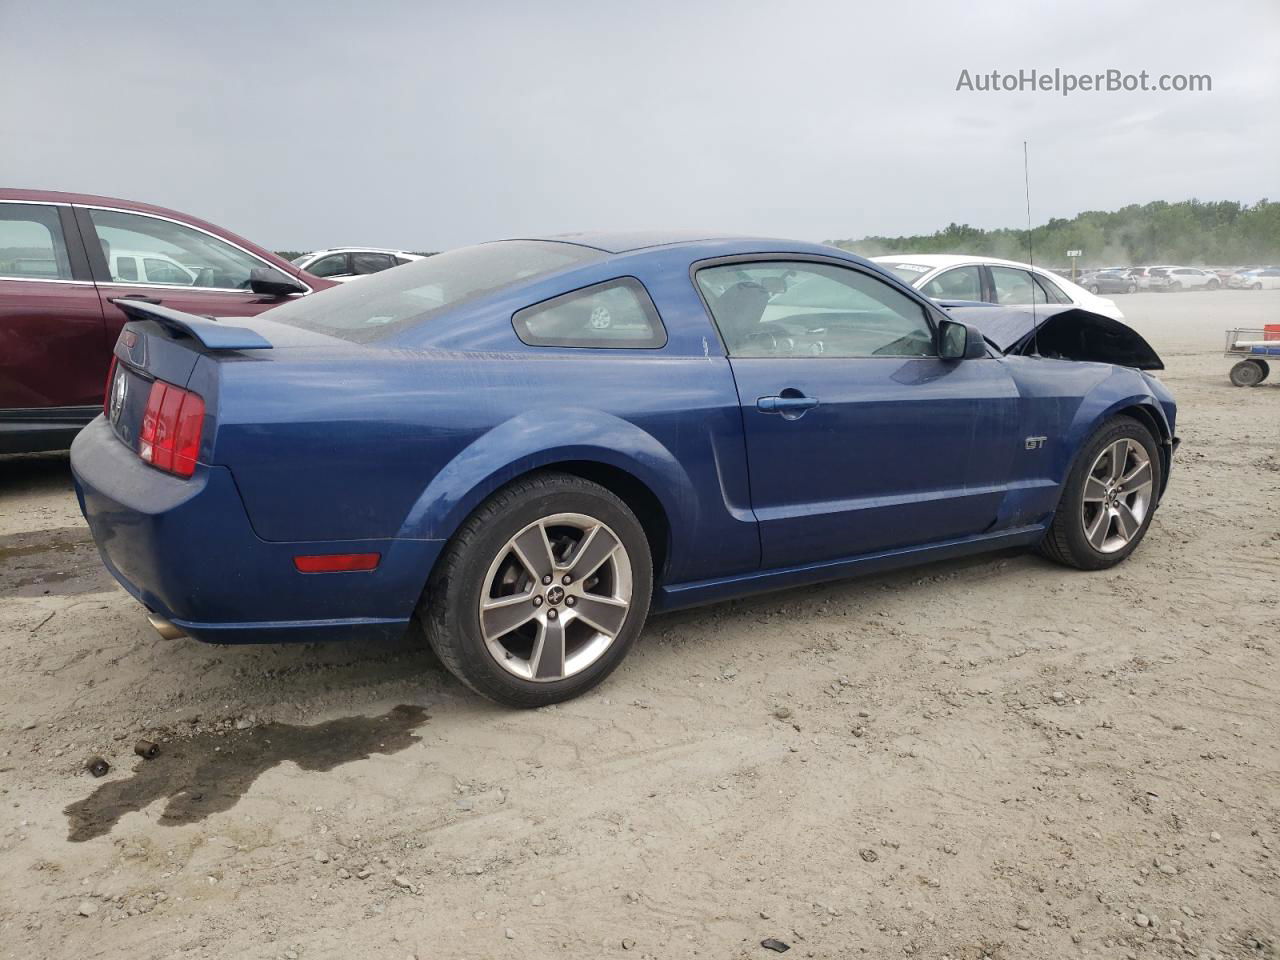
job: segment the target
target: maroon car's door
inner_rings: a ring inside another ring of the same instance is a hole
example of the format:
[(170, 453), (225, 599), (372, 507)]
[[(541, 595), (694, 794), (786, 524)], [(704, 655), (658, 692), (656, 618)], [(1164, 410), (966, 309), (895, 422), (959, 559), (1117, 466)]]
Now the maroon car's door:
[(103, 310), (91, 278), (76, 225), (68, 206), (0, 200), (0, 419), (41, 427), (61, 418), (86, 419), (88, 411), (101, 404), (107, 366)]
[(202, 228), (150, 213), (77, 205), (77, 215), (97, 284), (106, 323), (108, 344), (113, 344), (127, 318), (111, 301), (117, 298), (139, 298), (184, 312), (214, 316), (252, 316), (280, 303), (282, 299), (254, 293), (248, 287), (252, 269), (278, 266)]

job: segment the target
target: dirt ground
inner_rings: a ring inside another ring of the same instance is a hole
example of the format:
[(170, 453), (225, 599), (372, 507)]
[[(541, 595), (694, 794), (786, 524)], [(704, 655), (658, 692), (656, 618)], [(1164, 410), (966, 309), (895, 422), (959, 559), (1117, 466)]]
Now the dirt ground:
[[(1120, 296), (1117, 301), (1168, 362), (1165, 380), (1180, 401), (1182, 445), (1168, 495), (1142, 548), (1122, 567), (1095, 575), (1067, 571), (1027, 554), (1003, 554), (783, 593), (654, 619), (624, 666), (584, 699), (531, 713), (499, 709), (466, 692), (412, 639), (380, 645), (227, 648), (156, 638), (139, 607), (103, 571), (76, 506), (64, 456), (0, 461), (0, 958), (203, 957), (289, 958), (769, 957), (765, 937), (789, 943), (793, 956), (831, 958), (1277, 957), (1280, 912), (1280, 383), (1233, 389), (1220, 351), (1223, 328), (1280, 321), (1280, 291)], [(155, 760), (133, 755), (142, 736), (161, 744)], [(94, 754), (112, 764), (101, 780), (83, 770)]]

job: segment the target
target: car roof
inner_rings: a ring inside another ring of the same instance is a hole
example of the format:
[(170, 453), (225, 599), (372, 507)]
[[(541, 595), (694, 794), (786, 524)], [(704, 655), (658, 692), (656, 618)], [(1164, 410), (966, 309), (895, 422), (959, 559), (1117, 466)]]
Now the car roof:
[(900, 255), (883, 255), (870, 258), (875, 263), (913, 263), (936, 268), (972, 264), (991, 264), (1023, 268), (1032, 268), (1039, 271), (1045, 268), (1022, 262), (987, 256), (934, 254), (904, 254)]
[(738, 235), (708, 231), (668, 230), (664, 231), (585, 231), (516, 239), (528, 239), (576, 244), (612, 254), (626, 253), (655, 247), (677, 245), (714, 244), (737, 241), (747, 244), (776, 243), (780, 250), (818, 247), (822, 245), (777, 238)]

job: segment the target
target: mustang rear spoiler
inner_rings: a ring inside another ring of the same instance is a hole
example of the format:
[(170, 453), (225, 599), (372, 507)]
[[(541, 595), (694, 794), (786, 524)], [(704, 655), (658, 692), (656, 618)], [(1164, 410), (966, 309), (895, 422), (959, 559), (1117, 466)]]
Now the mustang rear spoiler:
[(248, 328), (224, 325), (210, 317), (200, 316), (130, 298), (122, 297), (109, 299), (132, 320), (150, 320), (195, 339), (209, 350), (231, 350), (270, 349), (274, 346), (260, 334)]

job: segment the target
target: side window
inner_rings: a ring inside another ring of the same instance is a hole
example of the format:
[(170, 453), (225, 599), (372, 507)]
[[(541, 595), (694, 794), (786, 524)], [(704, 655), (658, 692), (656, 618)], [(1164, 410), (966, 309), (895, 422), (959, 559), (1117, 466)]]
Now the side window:
[(774, 261), (713, 266), (697, 271), (696, 280), (731, 357), (918, 357), (936, 355), (933, 332), (924, 307), (883, 281), (856, 270), (821, 263)]
[(343, 253), (323, 257), (313, 263), (305, 270), (315, 276), (326, 277), (346, 276), (351, 274), (347, 261), (347, 254)]
[(389, 255), (377, 253), (352, 253), (352, 260), (353, 274), (358, 275), (370, 274), (385, 270), (395, 265), (395, 259)]
[(137, 281), (139, 278), (136, 258), (129, 256), (116, 256), (112, 264), (112, 273), (114, 278), (126, 281)]
[(1047, 303), (1045, 291), (1035, 284), (1030, 273), (1021, 269), (992, 265), (990, 269), (995, 290), (995, 302), (1000, 304), (1017, 305), (1025, 305), (1033, 303)]
[(648, 293), (637, 279), (626, 277), (578, 290), (515, 312), (512, 322), (517, 334), (524, 343), (537, 346), (613, 348), (658, 348), (666, 343), (666, 331)]
[(56, 207), (28, 204), (0, 203), (0, 277), (28, 279), (72, 279), (70, 264)]
[(270, 265), (217, 238), (188, 226), (146, 215), (95, 209), (88, 210), (108, 263), (113, 265), (112, 280), (127, 281), (131, 279), (117, 274), (115, 268), (124, 253), (131, 257), (153, 258), (161, 262), (168, 261), (170, 269), (164, 275), (175, 279), (148, 281), (217, 289), (248, 289), (252, 269)]
[(935, 299), (982, 301), (981, 277), (979, 268), (976, 264), (954, 268), (933, 278), (920, 289), (925, 295)]
[[(1069, 304), (1073, 301), (1051, 280), (1039, 274), (1033, 274), (1034, 278), (1043, 291), (1050, 303)], [(1120, 279), (1122, 275), (1114, 274), (1106, 275)]]

